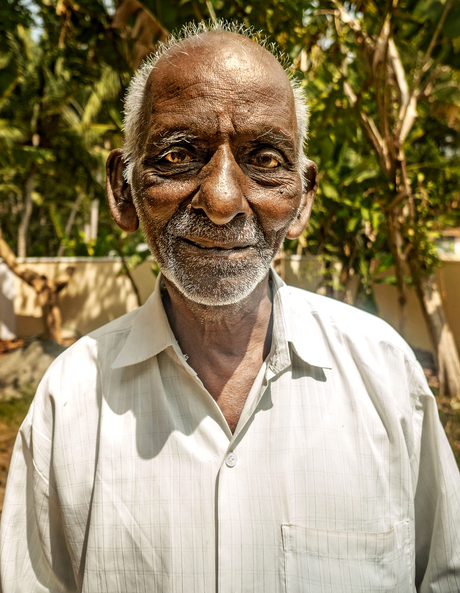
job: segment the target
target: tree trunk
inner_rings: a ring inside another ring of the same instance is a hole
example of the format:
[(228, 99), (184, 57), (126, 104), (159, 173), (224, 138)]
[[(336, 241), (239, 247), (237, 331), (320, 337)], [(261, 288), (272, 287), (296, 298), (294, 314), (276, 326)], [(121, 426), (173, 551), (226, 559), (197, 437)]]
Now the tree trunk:
[(18, 230), (18, 244), (17, 248), (18, 256), (22, 258), (26, 257), (27, 249), (27, 237), (30, 219), (32, 211), (32, 195), (35, 183), (36, 164), (32, 163), (30, 168), (28, 177), (26, 182), (24, 198), (24, 207), (20, 224)]
[(43, 308), (43, 314), (45, 338), (52, 340), (59, 344), (62, 344), (62, 316), (60, 308), (57, 303), (52, 304), (46, 304)]
[(123, 271), (127, 276), (130, 282), (136, 297), (139, 307), (142, 306), (142, 303), (139, 290), (135, 281), (130, 271), (122, 250), (122, 245), (121, 241), (116, 241), (116, 248), (122, 262), (123, 267)]
[(58, 302), (58, 295), (68, 284), (75, 268), (70, 266), (66, 269), (65, 273), (53, 281), (44, 275), (40, 275), (18, 262), (13, 252), (3, 238), (0, 229), (0, 256), (6, 264), (11, 270), (15, 274), (34, 289), (37, 295), (38, 302), (42, 310), (42, 316), (44, 327), (44, 332), (45, 338), (53, 340), (58, 343), (62, 343), (62, 335), (61, 331), (62, 323), (62, 317)]
[[(382, 172), (398, 193), (386, 209), (390, 243), (393, 256), (398, 290), (399, 318), (400, 333), (404, 333), (406, 310), (406, 299), (404, 279), (404, 263), (408, 263), (430, 336), (437, 365), (441, 394), (446, 387), (451, 397), (460, 400), (460, 361), (452, 333), (447, 324), (440, 294), (434, 275), (426, 276), (416, 258), (417, 245), (405, 239), (406, 256), (402, 256), (400, 249), (400, 227), (395, 208), (404, 199), (405, 212), (402, 208), (400, 219), (406, 231), (417, 223), (410, 177), (403, 147), (417, 117), (417, 101), (424, 96), (432, 101), (432, 96), (425, 95), (427, 75), (430, 69), (433, 74), (438, 62), (432, 59), (432, 54), (439, 43), (439, 38), (445, 21), (453, 5), (453, 0), (447, 0), (422, 60), (417, 60), (415, 69), (411, 76), (412, 82), (410, 90), (404, 65), (391, 33), (390, 21), (397, 3), (386, 3), (389, 9), (379, 37), (376, 42), (362, 29), (359, 21), (338, 2), (333, 3), (336, 9), (334, 13), (344, 23), (348, 25), (362, 56), (367, 59), (370, 67), (367, 81), (357, 94), (353, 89), (348, 74), (345, 51), (343, 57), (344, 92), (350, 104), (358, 110), (361, 122), (361, 127), (376, 155)], [(361, 98), (364, 91), (373, 94), (377, 109), (377, 122), (362, 109)], [(399, 92), (399, 98), (395, 97), (390, 90), (396, 85)], [(392, 128), (388, 125), (392, 118), (396, 121)], [(341, 33), (336, 23), (339, 38)], [(398, 112), (394, 119), (393, 114)]]
[(460, 400), (460, 360), (452, 331), (447, 323), (443, 307), (441, 294), (437, 285), (436, 279), (434, 274), (424, 278), (413, 261), (410, 261), (412, 276), (428, 330), (433, 349), (439, 382), (439, 394), (443, 395), (447, 392), (453, 399)]
[(390, 212), (387, 215), (387, 220), (389, 232), (390, 247), (393, 257), (398, 295), (398, 331), (403, 337), (405, 336), (406, 322), (406, 308), (407, 304), (406, 291), (404, 280), (403, 263), (401, 259), (400, 251), (398, 241), (398, 235), (396, 227), (394, 214)]
[[(79, 208), (83, 198), (83, 191), (78, 196), (73, 206), (65, 227), (64, 232), (67, 241), (70, 234)], [(61, 257), (64, 255), (65, 245), (61, 242), (57, 253), (57, 257)]]

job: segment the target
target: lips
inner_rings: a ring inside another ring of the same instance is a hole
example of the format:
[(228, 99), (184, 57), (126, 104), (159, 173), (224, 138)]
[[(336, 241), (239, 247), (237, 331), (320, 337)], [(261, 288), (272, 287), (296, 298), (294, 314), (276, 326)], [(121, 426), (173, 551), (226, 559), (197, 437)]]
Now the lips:
[(215, 241), (205, 238), (190, 238), (182, 237), (182, 241), (189, 245), (200, 249), (207, 250), (218, 250), (222, 251), (237, 250), (241, 250), (246, 249), (252, 247), (252, 245), (233, 241)]

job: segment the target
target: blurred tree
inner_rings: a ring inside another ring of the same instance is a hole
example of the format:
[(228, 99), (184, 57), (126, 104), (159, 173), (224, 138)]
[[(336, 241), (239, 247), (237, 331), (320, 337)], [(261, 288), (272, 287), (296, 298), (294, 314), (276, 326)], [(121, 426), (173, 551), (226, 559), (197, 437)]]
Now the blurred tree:
[(9, 268), (22, 280), (35, 290), (37, 297), (37, 301), (42, 310), (42, 316), (44, 332), (44, 338), (52, 340), (60, 344), (62, 343), (62, 318), (61, 311), (58, 300), (59, 295), (67, 286), (74, 272), (74, 266), (68, 266), (65, 272), (55, 279), (51, 281), (47, 276), (38, 274), (23, 264), (19, 263), (3, 237), (0, 228), (0, 256)]
[[(320, 138), (313, 138), (312, 145), (320, 141), (322, 167), (326, 169), (319, 206), (327, 205), (323, 215), (334, 220), (333, 232), (341, 242), (332, 241), (332, 247), (338, 246), (345, 278), (353, 256), (357, 264), (364, 284), (371, 278), (370, 271), (378, 258), (384, 262), (373, 273), (393, 264), (400, 305), (400, 331), (404, 333), (407, 283), (413, 283), (419, 297), (432, 341), (442, 389), (446, 385), (450, 395), (460, 397), (460, 364), (452, 334), (445, 321), (441, 298), (433, 272), (439, 261), (432, 241), (437, 231), (447, 224), (459, 224), (458, 206), (460, 173), (459, 144), (451, 132), (459, 123), (460, 93), (460, 3), (452, 0), (411, 0), (380, 3), (369, 1), (340, 3), (341, 2), (311, 2), (307, 11), (312, 38), (303, 46), (306, 76), (309, 90), (313, 89), (313, 122), (317, 130), (316, 110), (321, 110)], [(355, 161), (349, 175), (343, 168)], [(324, 231), (324, 217), (318, 227)], [(336, 224), (343, 218), (345, 225)]]

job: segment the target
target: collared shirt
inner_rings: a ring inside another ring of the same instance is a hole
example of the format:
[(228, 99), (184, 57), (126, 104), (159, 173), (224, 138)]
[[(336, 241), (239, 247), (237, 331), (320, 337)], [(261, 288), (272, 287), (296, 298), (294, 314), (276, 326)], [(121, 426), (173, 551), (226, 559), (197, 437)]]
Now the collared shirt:
[(274, 327), (271, 353), (248, 397), (233, 435), (219, 408), (187, 361), (171, 330), (162, 304), (159, 286), (144, 306), (81, 339), (53, 363), (41, 384), (16, 442), (7, 488), (2, 526), (1, 573), (3, 592), (168, 593), (337, 593), (429, 592), (456, 593), (460, 590), (460, 480), (456, 464), (438, 419), (436, 405), (420, 367), (406, 343), (382, 320), (338, 302), (287, 286), (274, 274)]

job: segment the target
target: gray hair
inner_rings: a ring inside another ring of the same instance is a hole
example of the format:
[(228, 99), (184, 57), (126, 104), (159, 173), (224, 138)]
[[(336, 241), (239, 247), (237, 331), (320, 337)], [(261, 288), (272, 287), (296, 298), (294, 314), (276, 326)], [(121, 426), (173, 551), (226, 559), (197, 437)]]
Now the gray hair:
[(304, 182), (303, 167), (305, 160), (304, 148), (307, 140), (309, 111), (305, 96), (302, 88), (289, 68), (285, 56), (279, 50), (275, 44), (270, 42), (252, 29), (233, 22), (229, 22), (219, 19), (207, 23), (203, 21), (197, 24), (191, 23), (186, 25), (176, 34), (171, 35), (164, 43), (160, 43), (156, 51), (145, 59), (131, 80), (125, 97), (123, 158), (125, 163), (124, 176), (127, 182), (131, 184), (134, 166), (138, 155), (139, 143), (144, 125), (142, 117), (145, 87), (150, 74), (161, 57), (173, 47), (183, 41), (211, 31), (219, 31), (236, 33), (256, 42), (270, 52), (282, 65), (287, 75), (293, 92), (297, 124), (297, 141), (298, 167)]

